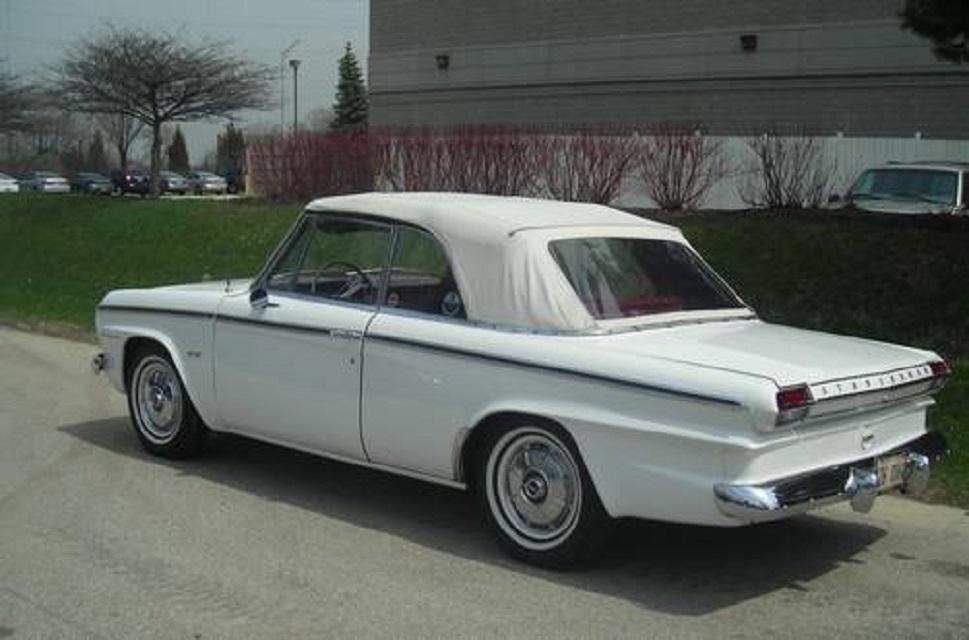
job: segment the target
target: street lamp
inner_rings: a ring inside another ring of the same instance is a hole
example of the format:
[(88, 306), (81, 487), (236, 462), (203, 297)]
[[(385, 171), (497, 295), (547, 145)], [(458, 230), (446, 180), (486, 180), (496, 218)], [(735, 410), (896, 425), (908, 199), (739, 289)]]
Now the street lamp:
[(289, 64), (293, 71), (293, 134), (295, 135), (298, 130), (298, 69), (302, 61), (298, 59), (290, 59)]
[(281, 51), (280, 60), (280, 133), (282, 134), (285, 130), (285, 67), (286, 59), (290, 52), (294, 49), (301, 43), (301, 39), (297, 38), (286, 48)]

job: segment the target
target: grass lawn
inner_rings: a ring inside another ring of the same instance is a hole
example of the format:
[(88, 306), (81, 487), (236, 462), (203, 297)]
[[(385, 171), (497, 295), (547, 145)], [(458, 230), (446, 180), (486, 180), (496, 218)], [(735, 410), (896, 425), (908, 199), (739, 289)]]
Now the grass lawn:
[[(925, 223), (878, 216), (801, 214), (710, 214), (669, 218), (766, 320), (936, 349), (956, 364), (956, 374), (930, 414), (931, 423), (948, 435), (954, 455), (937, 476), (935, 497), (969, 507), (969, 352), (969, 220), (938, 220)], [(58, 322), (92, 331), (94, 305), (110, 289), (248, 276), (255, 273), (299, 211), (300, 206), (241, 201), (161, 200), (36, 195), (0, 196), (0, 317), (27, 322)]]
[(37, 195), (0, 197), (0, 310), (0, 314), (16, 320), (36, 320), (64, 322), (93, 330), (93, 312), (98, 301), (110, 289), (190, 282), (254, 274), (300, 211), (300, 206), (228, 201), (186, 200), (144, 200), (132, 198)]

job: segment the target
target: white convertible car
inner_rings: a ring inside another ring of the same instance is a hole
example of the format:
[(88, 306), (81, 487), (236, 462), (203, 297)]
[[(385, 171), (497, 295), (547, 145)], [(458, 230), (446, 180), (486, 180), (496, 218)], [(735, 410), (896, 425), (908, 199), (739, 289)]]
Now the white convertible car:
[(699, 256), (677, 229), (602, 206), (457, 194), (369, 194), (319, 199), (310, 203), (259, 274), (250, 280), (112, 291), (97, 308), (97, 329), (104, 351), (93, 362), (128, 399), (135, 432), (150, 453), (177, 458), (199, 451), (209, 430), (232, 432), (345, 461), (474, 491), (500, 542), (519, 558), (547, 565), (564, 565), (594, 550), (614, 518), (627, 517), (731, 527), (778, 519), (844, 499), (866, 512), (879, 492), (924, 490), (932, 462), (945, 453), (945, 441), (925, 428), (925, 412), (949, 374), (948, 365), (933, 352), (764, 323)]

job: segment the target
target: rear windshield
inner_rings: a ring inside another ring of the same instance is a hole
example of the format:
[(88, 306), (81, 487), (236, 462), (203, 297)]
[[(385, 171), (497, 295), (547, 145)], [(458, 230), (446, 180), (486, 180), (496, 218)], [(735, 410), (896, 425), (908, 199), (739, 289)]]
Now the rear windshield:
[(573, 288), (591, 315), (598, 319), (612, 319), (681, 311), (743, 308), (742, 304), (707, 266), (686, 246), (678, 242), (633, 238), (576, 238), (550, 242), (551, 253)]

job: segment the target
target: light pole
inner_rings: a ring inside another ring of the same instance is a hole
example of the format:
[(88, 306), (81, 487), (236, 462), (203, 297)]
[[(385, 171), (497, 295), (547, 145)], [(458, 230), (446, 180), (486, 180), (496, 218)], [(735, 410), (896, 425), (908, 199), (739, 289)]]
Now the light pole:
[(286, 59), (290, 52), (294, 49), (301, 43), (301, 39), (297, 38), (288, 47), (281, 51), (280, 62), (280, 134), (284, 133), (285, 129), (285, 71)]
[(298, 59), (290, 59), (289, 64), (293, 71), (293, 134), (296, 135), (298, 128), (298, 69), (302, 61)]

